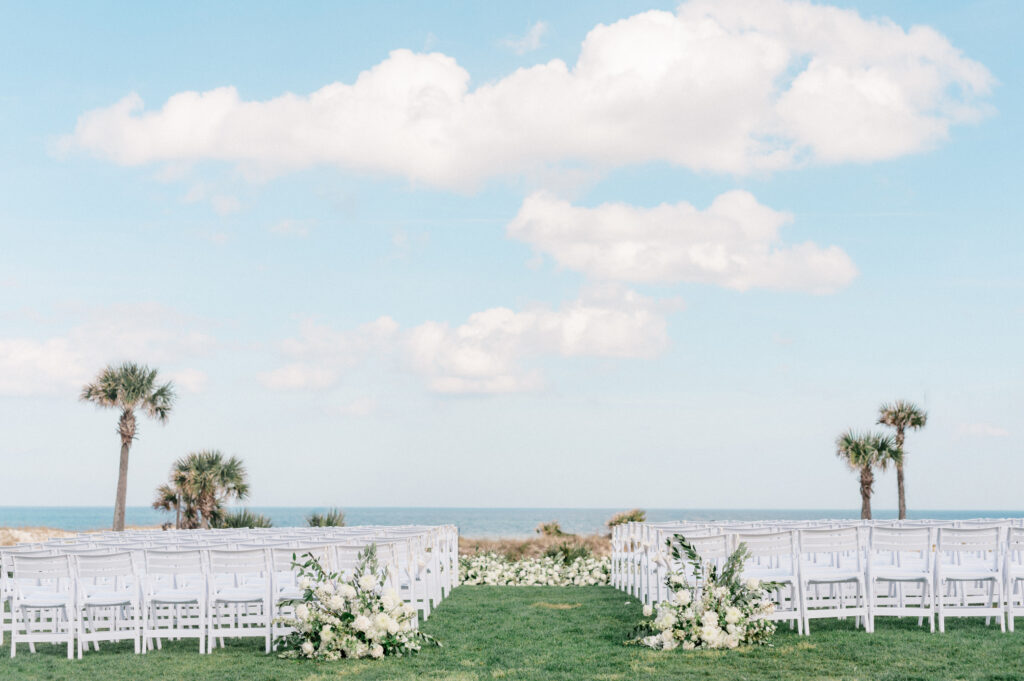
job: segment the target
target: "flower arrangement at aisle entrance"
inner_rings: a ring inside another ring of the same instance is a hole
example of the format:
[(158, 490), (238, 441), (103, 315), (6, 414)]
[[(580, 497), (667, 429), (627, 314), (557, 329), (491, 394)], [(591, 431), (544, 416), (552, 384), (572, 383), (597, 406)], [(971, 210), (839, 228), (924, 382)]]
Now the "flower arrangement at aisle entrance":
[(683, 563), (682, 549), (692, 570), (692, 584), (685, 568), (667, 573), (666, 581), (672, 596), (653, 608), (649, 605), (644, 606), (644, 617), (656, 616), (639, 624), (634, 631), (635, 638), (626, 643), (664, 650), (680, 647), (686, 650), (698, 649), (735, 648), (739, 646), (768, 644), (776, 624), (765, 617), (775, 609), (769, 593), (779, 585), (754, 579), (741, 579), (743, 564), (749, 555), (744, 543), (728, 558), (720, 571), (715, 565), (704, 563), (695, 549), (681, 534), (666, 542), (677, 565)]
[(277, 622), (294, 629), (276, 641), (281, 657), (335, 660), (342, 658), (378, 658), (411, 654), (421, 649), (423, 645), (441, 645), (436, 639), (418, 630), (418, 614), (413, 607), (405, 603), (393, 589), (385, 588), (387, 573), (379, 567), (375, 545), (371, 544), (359, 553), (357, 566), (350, 581), (342, 580), (337, 573), (328, 573), (312, 554), (303, 555), (304, 562), (295, 561), (293, 565), (298, 568), (298, 585), (303, 591), (303, 598), (294, 602), (294, 615), (278, 618)]

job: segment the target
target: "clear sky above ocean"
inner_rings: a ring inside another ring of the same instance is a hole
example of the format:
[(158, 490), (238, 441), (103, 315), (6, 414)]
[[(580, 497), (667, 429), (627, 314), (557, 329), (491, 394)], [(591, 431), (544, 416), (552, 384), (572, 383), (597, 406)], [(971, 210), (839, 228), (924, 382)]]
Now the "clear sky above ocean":
[[(133, 359), (160, 367), (182, 393), (168, 426), (141, 420), (129, 470), (128, 505), (146, 505), (176, 456), (213, 447), (245, 458), (256, 506), (515, 506), (856, 508), (857, 480), (832, 454), (840, 430), (871, 427), (880, 402), (905, 397), (929, 410), (929, 426), (908, 438), (907, 491), (910, 508), (991, 509), (1021, 507), (1024, 297), (1020, 159), (1024, 137), (1024, 61), (1018, 56), (1024, 5), (1016, 1), (835, 3), (734, 2), (393, 3), (4, 3), (0, 10), (0, 451), (3, 505), (112, 504), (117, 466), (116, 417), (77, 402), (78, 388), (106, 362)], [(876, 482), (876, 508), (895, 507), (895, 479), (887, 473)]]

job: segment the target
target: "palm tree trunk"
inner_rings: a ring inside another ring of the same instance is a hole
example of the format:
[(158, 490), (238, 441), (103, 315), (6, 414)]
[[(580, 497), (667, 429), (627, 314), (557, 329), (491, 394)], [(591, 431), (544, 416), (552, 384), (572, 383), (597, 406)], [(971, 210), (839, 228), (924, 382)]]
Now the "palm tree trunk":
[(121, 436), (121, 446), (119, 466), (119, 471), (114, 510), (113, 531), (123, 531), (125, 523), (126, 491), (129, 456), (131, 443), (134, 438), (135, 426), (135, 420), (134, 413), (130, 410), (124, 410), (119, 421), (119, 432)]
[(861, 471), (860, 493), (862, 498), (861, 519), (869, 520), (872, 518), (871, 507), (871, 498), (873, 483), (873, 473), (869, 467), (863, 467)]
[(906, 505), (904, 481), (904, 473), (902, 455), (903, 457), (904, 435), (904, 429), (898, 428), (896, 434), (896, 444), (901, 453), (901, 457), (896, 465), (898, 492), (898, 516), (901, 520), (906, 518)]
[(896, 465), (898, 492), (898, 516), (901, 520), (906, 518), (906, 507), (904, 481), (904, 471), (902, 461)]

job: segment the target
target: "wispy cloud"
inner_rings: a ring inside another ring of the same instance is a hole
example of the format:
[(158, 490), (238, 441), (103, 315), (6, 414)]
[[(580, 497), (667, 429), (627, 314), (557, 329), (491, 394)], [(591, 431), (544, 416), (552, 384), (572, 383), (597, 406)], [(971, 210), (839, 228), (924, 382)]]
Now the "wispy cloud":
[(285, 219), (276, 223), (270, 227), (270, 232), (279, 235), (286, 236), (305, 237), (309, 235), (309, 228), (306, 222), (292, 219)]
[(519, 56), (538, 49), (542, 46), (542, 39), (548, 29), (548, 24), (543, 21), (538, 21), (530, 26), (523, 36), (511, 38), (505, 38), (500, 43), (516, 52)]
[(958, 429), (958, 434), (964, 436), (989, 437), (1008, 437), (1009, 431), (1001, 427), (996, 426), (992, 424), (981, 422), (966, 424), (961, 424)]

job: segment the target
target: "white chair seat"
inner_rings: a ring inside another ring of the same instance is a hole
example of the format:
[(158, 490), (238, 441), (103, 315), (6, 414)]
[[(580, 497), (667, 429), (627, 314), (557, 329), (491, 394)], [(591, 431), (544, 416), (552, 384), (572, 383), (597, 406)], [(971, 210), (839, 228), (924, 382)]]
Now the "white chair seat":
[(212, 600), (224, 602), (247, 602), (263, 600), (267, 597), (267, 592), (265, 588), (257, 587), (246, 587), (232, 587), (219, 589), (212, 595)]
[(887, 566), (885, 567), (874, 567), (871, 569), (870, 576), (875, 579), (881, 579), (895, 581), (916, 581), (931, 580), (931, 574), (924, 568), (915, 568), (895, 566)]
[(111, 606), (131, 603), (134, 599), (132, 593), (125, 591), (108, 591), (106, 592), (94, 592), (87, 595), (81, 600), (82, 605), (95, 606)]
[(862, 574), (859, 570), (845, 569), (819, 568), (817, 569), (809, 567), (802, 570), (802, 577), (804, 581), (823, 582), (830, 582), (853, 581), (862, 578)]
[(64, 606), (70, 606), (71, 602), (71, 595), (66, 593), (38, 591), (26, 594), (22, 597), (17, 599), (20, 606), (31, 608), (48, 608)]
[(975, 579), (984, 580), (996, 578), (1000, 578), (1000, 571), (991, 567), (963, 565), (956, 566), (942, 566), (940, 573), (943, 579), (964, 580), (970, 580)]
[(193, 589), (169, 589), (156, 591), (148, 597), (150, 601), (162, 603), (185, 603), (198, 601), (201, 597), (202, 593), (200, 589)]

